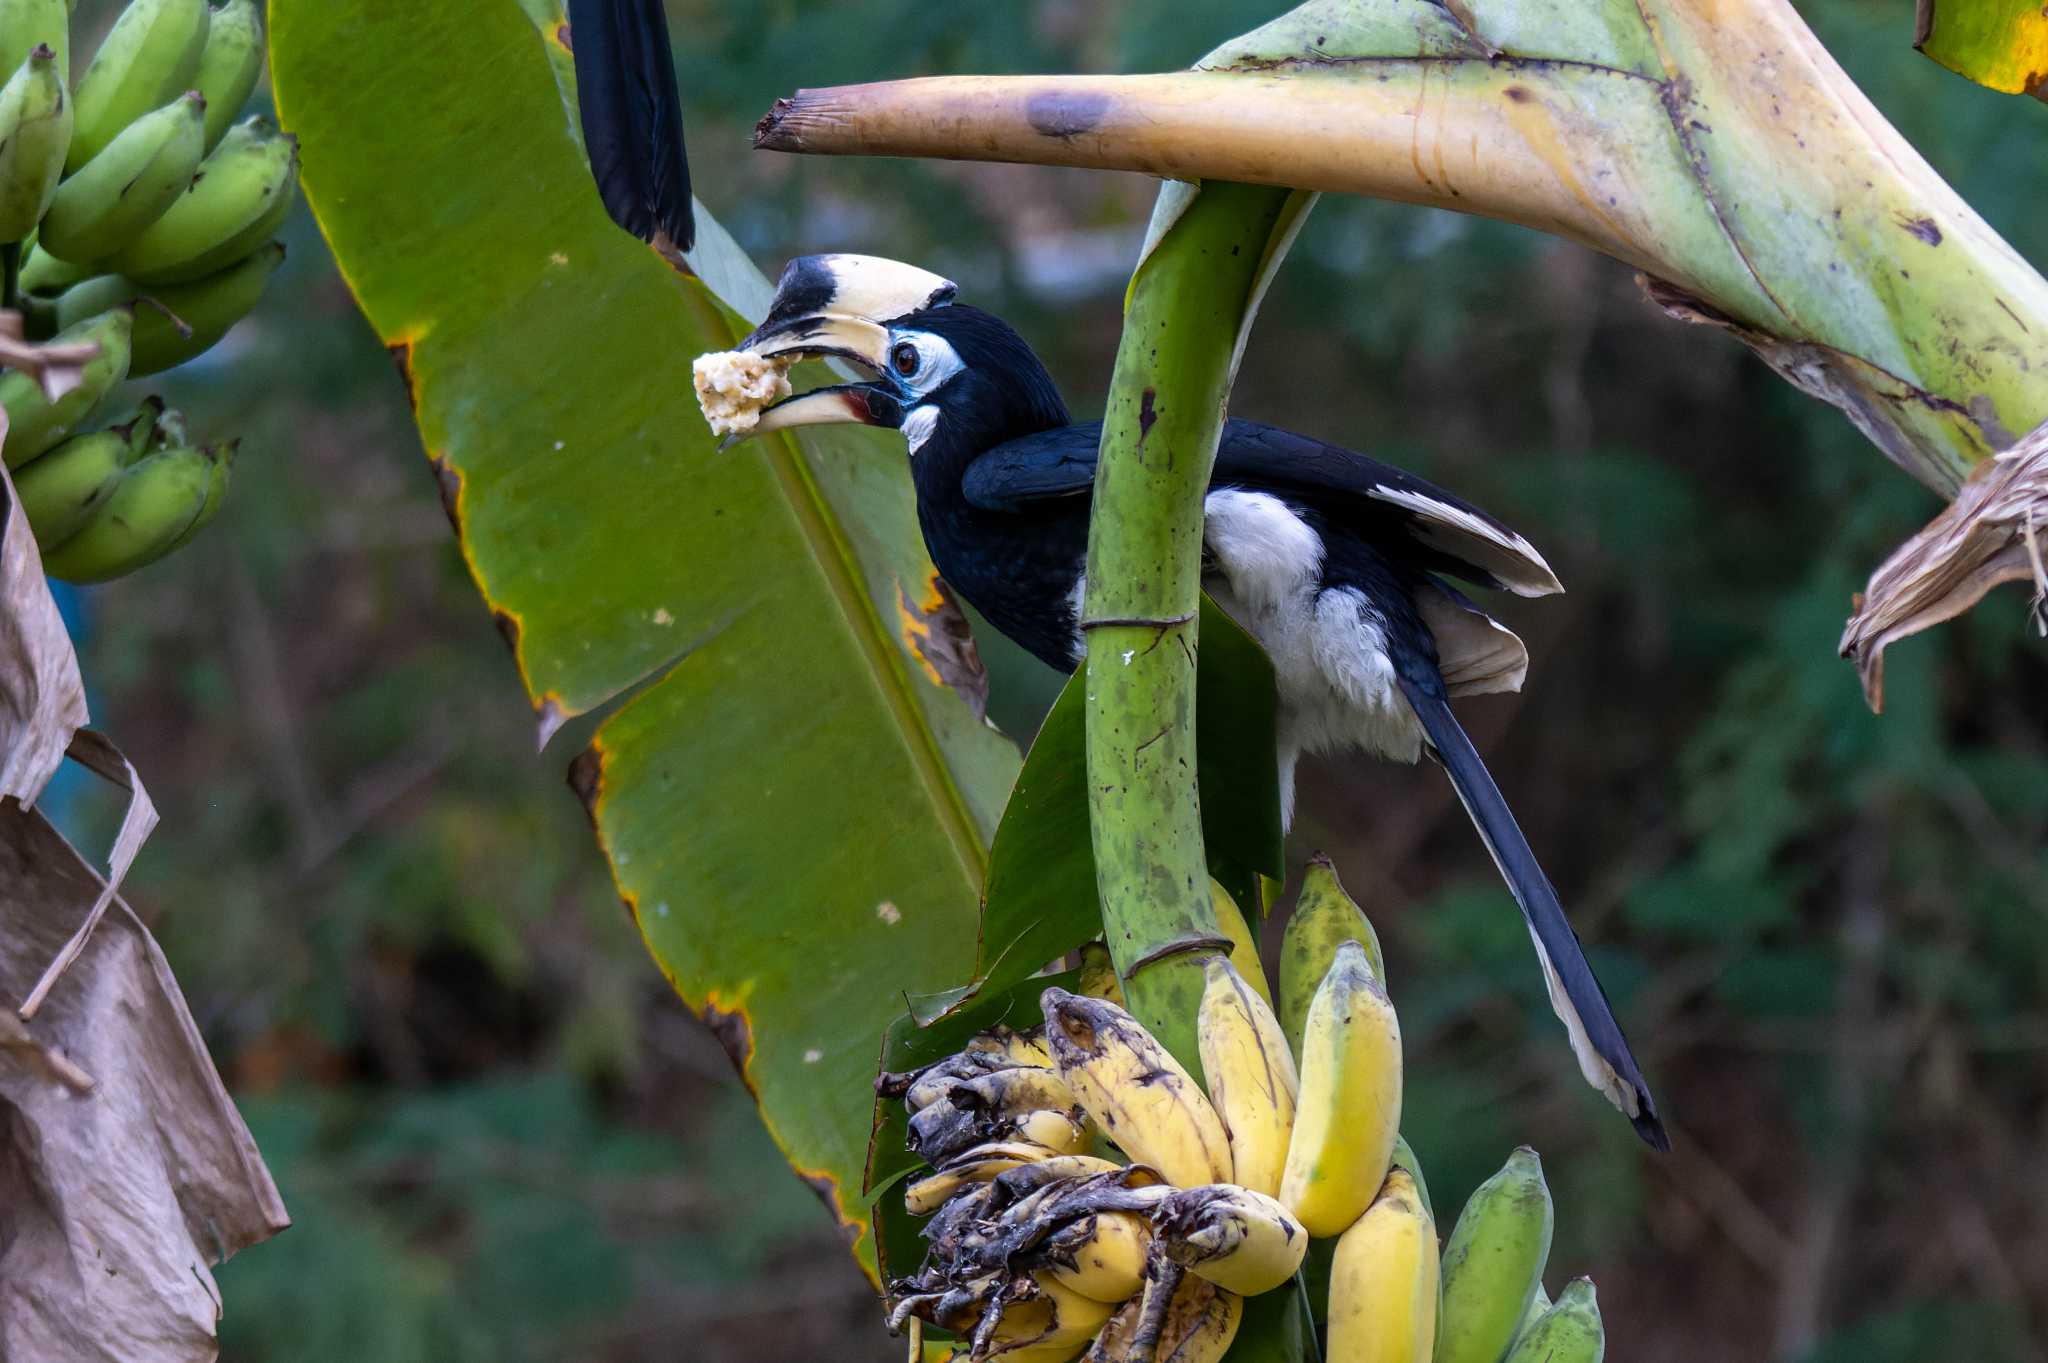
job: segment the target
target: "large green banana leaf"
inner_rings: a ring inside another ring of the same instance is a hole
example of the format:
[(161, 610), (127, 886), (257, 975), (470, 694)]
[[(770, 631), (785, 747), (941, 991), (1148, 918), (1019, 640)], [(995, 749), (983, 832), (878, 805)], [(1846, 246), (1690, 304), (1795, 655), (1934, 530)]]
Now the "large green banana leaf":
[(873, 1237), (861, 1191), (880, 1038), (906, 996), (946, 989), (971, 976), (987, 843), (1019, 761), (940, 678), (942, 659), (923, 656), (936, 581), (919, 545), (900, 440), (844, 428), (717, 453), (691, 395), (690, 358), (732, 345), (768, 290), (701, 208), (697, 277), (684, 277), (608, 223), (591, 187), (555, 80), (557, 49), (542, 0), (422, 5), (413, 0), (271, 0), (273, 78), (282, 122), (301, 139), (306, 193), (360, 305), (406, 371), (424, 441), (479, 590), (507, 633), (544, 738), (571, 716), (615, 705), (573, 772), (623, 895), (662, 971), (726, 1041), (784, 1152), (841, 1221), (872, 1272)]

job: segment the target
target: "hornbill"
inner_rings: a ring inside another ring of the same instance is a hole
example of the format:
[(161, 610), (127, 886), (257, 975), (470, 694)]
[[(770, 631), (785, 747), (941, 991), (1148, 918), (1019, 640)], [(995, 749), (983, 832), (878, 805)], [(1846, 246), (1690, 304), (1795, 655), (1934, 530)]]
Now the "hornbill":
[[(1523, 912), (1557, 1012), (1567, 1027), (1582, 1073), (1660, 1150), (1669, 1146), (1655, 1103), (1554, 891), (1448, 701), (1455, 696), (1520, 689), (1528, 660), (1522, 642), (1443, 578), (1534, 597), (1563, 590), (1549, 567), (1526, 539), (1471, 504), (1415, 476), (1347, 449), (1236, 417), (1225, 423), (1204, 507), (1203, 588), (1263, 645), (1276, 667), (1282, 815), (1291, 817), (1294, 769), (1301, 752), (1355, 749), (1412, 764), (1426, 746), (1440, 761)], [(916, 267), (864, 255), (810, 255), (788, 264), (766, 317), (739, 350), (776, 362), (812, 355), (850, 361), (875, 378), (812, 390), (766, 406), (749, 435), (812, 424), (853, 422), (901, 430), (908, 445), (919, 522), (930, 557), (945, 581), (993, 625), (1053, 668), (1070, 672), (1083, 661), (1086, 539), (1102, 423), (1073, 421), (1049, 373), (1023, 339), (997, 316), (956, 301), (953, 283)]]
[[(1283, 815), (1291, 817), (1294, 769), (1302, 751), (1357, 749), (1413, 764), (1426, 744), (1442, 764), (1525, 916), (1554, 1008), (1566, 1026), (1583, 1076), (1628, 1116), (1645, 1142), (1665, 1150), (1669, 1142), (1646, 1083), (1547, 878), (1448, 702), (1453, 696), (1519, 690), (1528, 662), (1520, 640), (1442, 578), (1534, 597), (1562, 590), (1554, 574), (1528, 541), (1474, 506), (1412, 475), (1348, 450), (1247, 420), (1225, 424), (1205, 504), (1204, 589), (1261, 642), (1276, 666)], [(1052, 379), (1024, 340), (999, 318), (955, 301), (955, 285), (919, 268), (873, 257), (822, 254), (788, 265), (764, 322), (740, 347), (758, 357), (832, 356), (857, 364), (876, 377), (793, 396), (765, 409), (750, 434), (809, 424), (855, 422), (901, 430), (908, 444), (920, 526), (930, 555), (946, 582), (996, 627), (1054, 668), (1069, 672), (1082, 661), (1087, 525), (1101, 423), (1074, 423)], [(601, 197), (618, 225), (678, 260), (695, 230), (662, 0), (568, 0), (584, 138)]]

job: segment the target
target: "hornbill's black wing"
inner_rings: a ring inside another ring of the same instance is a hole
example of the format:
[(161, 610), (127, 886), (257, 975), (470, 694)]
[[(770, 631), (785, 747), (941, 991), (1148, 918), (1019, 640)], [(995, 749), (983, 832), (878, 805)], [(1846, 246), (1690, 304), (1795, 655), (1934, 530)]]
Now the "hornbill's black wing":
[(622, 229), (668, 253), (689, 251), (694, 244), (694, 215), (674, 66), (662, 0), (567, 0), (584, 144), (601, 199), (611, 217)]
[[(1258, 423), (1232, 418), (1223, 430), (1211, 483), (1275, 492), (1308, 503), (1365, 540), (1385, 547), (1406, 542), (1417, 565), (1488, 587), (1534, 596), (1562, 590), (1555, 576), (1533, 546), (1502, 523), (1449, 492), (1404, 471), (1348, 449)], [(1004, 443), (977, 457), (964, 474), (963, 489), (970, 502), (989, 510), (1021, 511), (1034, 502), (1088, 491), (1094, 476), (1101, 423), (1087, 423), (1057, 428)]]

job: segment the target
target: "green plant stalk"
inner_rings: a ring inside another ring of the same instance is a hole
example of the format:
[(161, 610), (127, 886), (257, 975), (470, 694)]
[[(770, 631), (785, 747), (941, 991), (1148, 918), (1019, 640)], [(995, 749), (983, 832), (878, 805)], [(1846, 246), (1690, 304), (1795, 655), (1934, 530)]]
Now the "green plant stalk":
[(1087, 639), (1087, 756), (1092, 836), (1106, 937), (1131, 1010), (1191, 1072), (1200, 1073), (1194, 1026), (1208, 956), (1229, 950), (1211, 909), (1197, 785), (1195, 682), (1203, 508), (1241, 331), (1256, 303), (1270, 244), (1291, 219), (1289, 191), (1213, 182), (1202, 187), (1158, 238), (1134, 274), (1105, 418), (1091, 520), (1083, 625)]

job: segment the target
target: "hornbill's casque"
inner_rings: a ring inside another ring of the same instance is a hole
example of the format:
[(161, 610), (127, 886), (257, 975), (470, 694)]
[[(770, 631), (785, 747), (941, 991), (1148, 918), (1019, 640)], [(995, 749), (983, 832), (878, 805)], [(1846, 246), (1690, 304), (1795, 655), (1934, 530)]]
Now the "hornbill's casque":
[[(1410, 474), (1343, 448), (1243, 419), (1225, 423), (1205, 504), (1203, 587), (1262, 643), (1276, 666), (1283, 813), (1291, 814), (1294, 770), (1301, 752), (1354, 749), (1413, 763), (1426, 745), (1438, 757), (1523, 911), (1557, 1009), (1586, 1079), (1629, 1116), (1646, 1142), (1669, 1148), (1649, 1090), (1549, 882), (1448, 702), (1453, 696), (1519, 689), (1528, 663), (1522, 642), (1442, 578), (1532, 597), (1562, 590), (1554, 574), (1529, 542), (1476, 507)], [(877, 377), (791, 396), (765, 409), (752, 433), (849, 421), (901, 430), (908, 444), (919, 521), (931, 559), (945, 580), (997, 628), (1061, 672), (1081, 664), (1086, 541), (1101, 422), (1074, 423), (1050, 376), (1021, 336), (994, 315), (956, 302), (952, 283), (915, 267), (863, 255), (800, 257), (785, 269), (767, 318), (739, 347), (761, 357), (829, 356), (853, 362)]]
[[(1448, 701), (1453, 696), (1520, 689), (1527, 661), (1522, 643), (1441, 577), (1534, 597), (1562, 590), (1552, 571), (1526, 540), (1477, 508), (1407, 473), (1335, 445), (1235, 418), (1224, 428), (1205, 505), (1204, 588), (1263, 644), (1277, 669), (1282, 809), (1291, 815), (1294, 767), (1301, 752), (1354, 748), (1412, 764), (1426, 743), (1440, 760), (1523, 911), (1555, 1006), (1586, 1079), (1622, 1110), (1649, 1144), (1669, 1149), (1652, 1097), (1553, 890)], [(801, 257), (787, 267), (765, 321), (740, 347), (761, 356), (830, 355), (857, 363), (878, 377), (791, 397), (765, 410), (753, 433), (818, 423), (855, 422), (901, 430), (908, 442), (920, 524), (932, 560), (949, 584), (1001, 631), (1062, 672), (1081, 663), (1083, 568), (1101, 423), (1074, 423), (1048, 373), (1021, 337), (997, 317), (956, 302), (952, 283), (918, 268), (870, 256)], [(620, 226), (676, 259), (695, 235), (680, 113), (661, 0), (568, 0), (585, 144), (605, 207)]]

